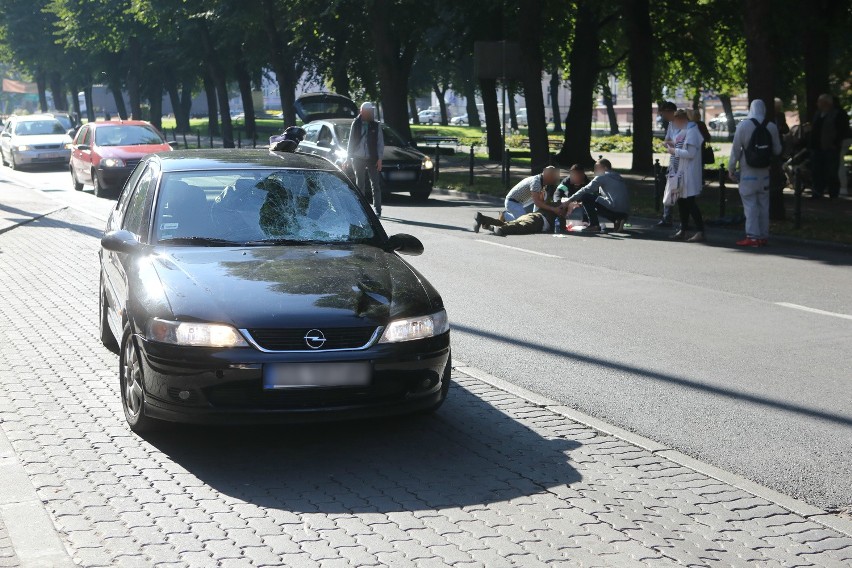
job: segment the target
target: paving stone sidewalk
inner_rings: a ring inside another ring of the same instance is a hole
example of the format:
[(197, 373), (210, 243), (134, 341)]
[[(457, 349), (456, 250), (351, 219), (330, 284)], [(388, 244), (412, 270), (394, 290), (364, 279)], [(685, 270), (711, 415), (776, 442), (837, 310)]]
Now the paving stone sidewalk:
[[(448, 403), (435, 416), (344, 424), (278, 427), (174, 428), (143, 440), (126, 429), (119, 401), (116, 358), (97, 342), (98, 224), (68, 209), (0, 234), (0, 424), (74, 561), (81, 566), (293, 566), (490, 567), (583, 566), (849, 566), (852, 561), (852, 538), (769, 502), (456, 371)], [(12, 555), (0, 524), (0, 567)]]

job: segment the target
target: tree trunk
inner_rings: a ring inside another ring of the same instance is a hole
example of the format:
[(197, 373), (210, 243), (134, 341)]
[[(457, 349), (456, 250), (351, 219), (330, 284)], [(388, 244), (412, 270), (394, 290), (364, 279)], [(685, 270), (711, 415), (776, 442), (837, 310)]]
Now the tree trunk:
[(206, 71), (203, 78), (205, 92), (208, 108), (208, 134), (212, 136), (219, 134), (219, 124), (218, 115), (219, 115), (216, 91), (215, 85), (208, 71)]
[(179, 133), (188, 133), (189, 129), (189, 117), (183, 106), (176, 79), (170, 70), (166, 75), (165, 86), (173, 111), (176, 125), (175, 130)]
[(447, 89), (446, 87), (442, 88), (437, 82), (433, 82), (433, 90), (435, 93), (438, 100), (441, 116), (441, 126), (447, 126), (449, 122), (449, 118), (445, 98), (445, 96)]
[(71, 109), (75, 115), (74, 120), (75, 126), (80, 124), (82, 119), (82, 115), (77, 86), (72, 84), (70, 85), (71, 97)]
[(157, 130), (162, 131), (162, 108), (163, 90), (162, 79), (158, 77), (149, 77), (148, 79), (151, 83), (149, 88), (148, 99), (150, 111), (150, 122)]
[(466, 100), (466, 109), (468, 117), (468, 125), (479, 128), (482, 126), (476, 101), (476, 89), (474, 81), (471, 77), (464, 81), (464, 93)]
[(184, 122), (182, 124), (183, 132), (190, 133), (190, 125), (192, 102), (193, 95), (192, 94), (192, 86), (185, 83), (182, 85), (180, 105), (181, 109), (181, 115)]
[(652, 78), (654, 61), (653, 56), (653, 39), (649, 0), (627, 0), (626, 29), (630, 51), (628, 57), (628, 66), (633, 96), (633, 130), (632, 135), (633, 151), (631, 172), (650, 172), (653, 168), (653, 121)]
[(243, 105), (245, 131), (247, 139), (254, 140), (256, 133), (256, 117), (252, 93), (251, 78), (247, 69), (244, 61), (240, 60), (235, 67), (235, 71)]
[(418, 39), (407, 33), (404, 41), (397, 37), (390, 24), (389, 15), (394, 8), (388, 0), (374, 0), (368, 9), (371, 26), (371, 34), (375, 53), (384, 117), (384, 121), (401, 135), (404, 140), (411, 140), (407, 103), (409, 78)]
[(59, 72), (53, 72), (49, 74), (50, 88), (53, 98), (53, 106), (55, 110), (62, 111), (67, 111), (68, 107), (67, 98), (61, 76)]
[(408, 101), (409, 105), (409, 114), (411, 117), (414, 125), (420, 125), (419, 117), (416, 105), (416, 101), (414, 97), (409, 97)]
[(482, 96), (486, 126), (486, 137), (489, 159), (495, 161), (501, 161), (503, 156), (503, 147), (501, 131), (501, 120), (498, 109), (496, 80), (492, 79), (480, 79), (480, 89)]
[(126, 120), (128, 117), (127, 110), (123, 96), (123, 94), (120, 83), (117, 78), (113, 78), (110, 82), (109, 87), (112, 92), (117, 111), (121, 120)]
[(234, 148), (233, 130), (230, 112), (229, 96), (225, 71), (222, 65), (222, 59), (216, 51), (207, 23), (199, 19), (198, 26), (201, 43), (203, 48), (208, 69), (215, 88), (219, 111), (223, 144), (224, 148)]
[(831, 36), (829, 32), (834, 14), (834, 8), (842, 3), (831, 0), (800, 0), (800, 12), (796, 15), (803, 19), (798, 29), (801, 35), (805, 90), (805, 102), (807, 121), (812, 120), (817, 111), (816, 103), (819, 96), (824, 93), (828, 93), (830, 88), (830, 67), (832, 62), (831, 47)]
[(93, 100), (92, 86), (93, 85), (89, 84), (84, 87), (84, 97), (86, 108), (87, 120), (90, 122), (96, 122), (96, 115)]
[(35, 78), (37, 86), (39, 100), (39, 104), (41, 112), (48, 112), (48, 106), (46, 94), (46, 75), (44, 71), (38, 70), (35, 75)]
[(554, 127), (554, 133), (563, 133), (561, 111), (559, 101), (559, 91), (561, 84), (560, 70), (558, 66), (554, 66), (551, 71), (550, 86), (550, 101)]
[(727, 94), (720, 94), (719, 99), (726, 117), (726, 127), (728, 134), (728, 139), (733, 140), (736, 125), (733, 114), (731, 96)]
[(519, 53), (523, 68), (522, 83), (526, 103), (528, 130), (531, 155), (531, 172), (538, 172), (548, 165), (551, 160), (542, 86), (543, 63), (541, 49), (541, 26), (544, 19), (542, 0), (526, 0), (520, 13), (518, 25), (520, 33)]
[(131, 118), (137, 120), (142, 118), (141, 107), (140, 85), (142, 77), (140, 54), (141, 49), (138, 38), (131, 36), (128, 40), (128, 47), (129, 65), (127, 77), (127, 88), (130, 106)]
[(610, 134), (615, 135), (619, 134), (619, 128), (617, 116), (614, 107), (614, 102), (611, 89), (609, 85), (608, 76), (607, 74), (602, 74), (600, 84), (601, 87), (603, 100), (606, 108), (610, 129)]
[(766, 104), (766, 118), (770, 121), (774, 120), (774, 89), (776, 56), (773, 49), (772, 26), (772, 0), (745, 0), (745, 25), (748, 91), (749, 100), (762, 99)]
[[(577, 18), (575, 28), (575, 36), (569, 60), (571, 91), (571, 100), (565, 123), (565, 134), (562, 148), (557, 156), (558, 162), (568, 165), (577, 163), (585, 167), (591, 167), (594, 163), (590, 153), (592, 116), (595, 88), (599, 71), (599, 22), (591, 0), (582, 0), (578, 5)], [(634, 97), (638, 93), (634, 89)]]
[(283, 123), (285, 127), (296, 125), (295, 100), (295, 91), (298, 81), (298, 77), (295, 70), (295, 58), (290, 56), (280, 34), (276, 23), (278, 19), (274, 0), (263, 0), (263, 7), (265, 14), (264, 27), (270, 48), (270, 61), (279, 86), (279, 94), (282, 106)]
[(517, 118), (517, 113), (515, 101), (515, 93), (516, 91), (514, 81), (509, 81), (507, 91), (507, 99), (510, 123), (510, 127), (513, 132), (519, 130), (519, 126)]

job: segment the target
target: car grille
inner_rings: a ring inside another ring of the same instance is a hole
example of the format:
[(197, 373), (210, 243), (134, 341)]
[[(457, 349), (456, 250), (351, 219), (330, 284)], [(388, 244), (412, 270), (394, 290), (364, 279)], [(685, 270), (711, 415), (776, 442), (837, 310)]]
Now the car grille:
[(33, 148), (39, 150), (49, 150), (62, 149), (64, 145), (58, 144), (43, 144), (39, 145), (34, 145)]
[[(307, 344), (305, 337), (310, 330), (303, 328), (296, 329), (248, 329), (249, 333), (254, 342), (262, 348), (271, 351), (308, 351), (313, 350)], [(360, 327), (356, 328), (328, 328), (320, 329), (327, 341), (317, 351), (348, 349), (357, 349), (366, 347), (376, 332), (377, 327)]]

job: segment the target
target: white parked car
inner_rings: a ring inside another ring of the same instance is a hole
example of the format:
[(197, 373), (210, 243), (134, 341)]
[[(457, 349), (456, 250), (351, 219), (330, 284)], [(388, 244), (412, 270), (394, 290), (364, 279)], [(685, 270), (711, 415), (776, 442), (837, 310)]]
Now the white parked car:
[[(470, 122), (468, 114), (465, 114), (455, 117), (450, 120), (450, 124), (455, 125), (469, 125)], [(484, 124), (485, 120), (484, 116), (480, 113), (479, 117), (482, 124)]]
[(64, 125), (52, 115), (30, 115), (28, 116), (13, 116), (8, 119), (0, 135), (0, 158), (4, 165), (9, 165), (13, 170), (22, 166), (56, 164), (68, 164), (70, 159), (72, 139)]
[(419, 112), (418, 117), (420, 124), (430, 124), (439, 123), (441, 120), (441, 115), (440, 111), (432, 109), (428, 109)]

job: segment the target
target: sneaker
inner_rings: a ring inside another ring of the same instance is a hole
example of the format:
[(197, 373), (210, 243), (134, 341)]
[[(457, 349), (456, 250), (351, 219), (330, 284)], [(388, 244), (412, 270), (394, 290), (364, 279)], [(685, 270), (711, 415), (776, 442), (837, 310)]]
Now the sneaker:
[(613, 232), (620, 232), (623, 230), (625, 222), (624, 220), (618, 220), (614, 222)]
[(504, 231), (502, 227), (494, 227), (493, 230), (493, 234), (497, 236), (504, 237), (506, 236)]
[(703, 232), (701, 231), (695, 233), (692, 237), (687, 240), (687, 242), (696, 243), (705, 242), (705, 237)]
[(761, 246), (759, 240), (746, 237), (746, 238), (736, 242), (736, 245), (742, 247), (756, 247)]

